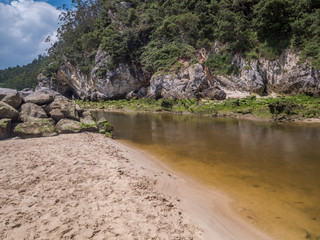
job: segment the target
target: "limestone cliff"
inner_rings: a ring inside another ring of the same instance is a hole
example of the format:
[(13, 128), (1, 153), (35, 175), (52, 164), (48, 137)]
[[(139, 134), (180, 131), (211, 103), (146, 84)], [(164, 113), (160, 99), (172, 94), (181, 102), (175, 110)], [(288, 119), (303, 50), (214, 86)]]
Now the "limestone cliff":
[(238, 71), (238, 75), (228, 76), (223, 76), (219, 75), (213, 76), (213, 80), (217, 82), (222, 88), (233, 91), (240, 91), (259, 94), (260, 95), (267, 95), (273, 93), (288, 94), (292, 95), (299, 94), (315, 95), (320, 96), (320, 70), (313, 69), (308, 62), (300, 64), (299, 61), (299, 56), (288, 49), (286, 49), (277, 60), (271, 61), (262, 58), (251, 60), (246, 60), (239, 54), (234, 55), (232, 63)]
[[(232, 75), (227, 76), (216, 74), (205, 66), (206, 52), (203, 48), (198, 57), (199, 64), (188, 64), (178, 72), (164, 73), (157, 73), (150, 77), (146, 73), (136, 66), (120, 63), (116, 69), (110, 70), (107, 65), (108, 55), (105, 51), (99, 49), (96, 55), (94, 65), (91, 72), (88, 76), (84, 74), (75, 66), (66, 60), (64, 64), (59, 68), (54, 79), (45, 77), (42, 75), (38, 76), (39, 87), (48, 87), (58, 91), (64, 95), (69, 97), (73, 96), (78, 98), (96, 100), (117, 99), (127, 97), (137, 96), (142, 97), (147, 96), (153, 98), (189, 98), (223, 99), (226, 97), (224, 91), (229, 94), (235, 91), (250, 94), (268, 95), (272, 93), (283, 94), (297, 94), (320, 95), (320, 71), (310, 66), (308, 62), (299, 64), (299, 56), (288, 49), (284, 50), (280, 57), (276, 60), (272, 61), (261, 58), (248, 60), (238, 53), (234, 55), (232, 61), (233, 66), (237, 71)], [(218, 47), (212, 51), (218, 52), (221, 49)]]

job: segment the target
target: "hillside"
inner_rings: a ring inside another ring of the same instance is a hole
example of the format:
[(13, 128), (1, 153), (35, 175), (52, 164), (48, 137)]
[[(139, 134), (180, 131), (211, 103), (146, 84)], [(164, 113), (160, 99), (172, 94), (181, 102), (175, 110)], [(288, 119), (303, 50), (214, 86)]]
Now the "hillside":
[[(301, 93), (311, 95), (319, 95), (320, 91), (319, 71), (320, 67), (320, 2), (313, 0), (294, 1), (282, 0), (170, 0), (120, 1), (116, 0), (84, 1), (79, 0), (74, 2), (75, 8), (62, 13), (61, 18), (65, 23), (58, 31), (59, 40), (49, 51), (52, 63), (42, 71), (40, 86), (51, 87), (69, 96), (73, 95), (83, 99), (106, 99), (123, 98), (129, 93), (140, 96), (179, 98), (191, 98), (196, 97), (215, 98), (217, 94), (214, 90), (250, 92), (265, 95), (275, 92), (289, 94)], [(181, 88), (180, 79), (186, 79)]]
[(35, 88), (38, 84), (37, 77), (45, 67), (49, 64), (51, 60), (47, 57), (40, 55), (39, 54), (38, 59), (33, 59), (32, 63), (22, 66), (10, 67), (6, 69), (2, 70), (0, 70), (0, 88), (9, 88), (14, 89), (21, 90), (25, 88)]

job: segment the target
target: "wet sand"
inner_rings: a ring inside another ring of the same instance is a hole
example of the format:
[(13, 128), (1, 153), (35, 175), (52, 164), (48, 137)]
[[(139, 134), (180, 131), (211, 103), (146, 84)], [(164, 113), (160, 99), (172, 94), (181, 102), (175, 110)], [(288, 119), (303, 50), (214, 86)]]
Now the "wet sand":
[(48, 138), (26, 139), (15, 139), (0, 141), (0, 239), (213, 239), (226, 240), (247, 239), (271, 239), (240, 217), (231, 207), (231, 200), (223, 194), (203, 186), (169, 169), (156, 159), (144, 152), (130, 147), (99, 134), (89, 133), (64, 135)]

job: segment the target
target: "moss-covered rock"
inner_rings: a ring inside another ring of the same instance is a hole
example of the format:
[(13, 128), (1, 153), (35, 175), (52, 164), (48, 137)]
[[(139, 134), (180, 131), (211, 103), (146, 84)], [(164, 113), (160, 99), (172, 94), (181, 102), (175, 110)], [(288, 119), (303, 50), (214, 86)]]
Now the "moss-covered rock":
[(27, 122), (18, 124), (15, 128), (14, 131), (17, 135), (24, 138), (41, 137), (46, 137), (53, 136), (57, 135), (57, 130), (54, 125), (53, 121), (49, 119), (39, 119), (32, 122)]
[(86, 131), (93, 132), (97, 132), (98, 130), (98, 128), (96, 124), (94, 123), (90, 124), (82, 122), (78, 122), (74, 120), (68, 119), (62, 119), (57, 123), (56, 127), (59, 133), (77, 133)]
[(4, 139), (10, 137), (11, 133), (11, 119), (0, 119), (0, 139)]
[(106, 132), (110, 132), (114, 130), (114, 128), (105, 118), (101, 118), (97, 123), (98, 124), (98, 128), (101, 130), (105, 130)]
[(8, 104), (4, 102), (0, 101), (0, 119), (9, 118), (7, 119), (12, 119), (14, 121), (18, 120), (19, 114), (19, 112), (18, 111)]

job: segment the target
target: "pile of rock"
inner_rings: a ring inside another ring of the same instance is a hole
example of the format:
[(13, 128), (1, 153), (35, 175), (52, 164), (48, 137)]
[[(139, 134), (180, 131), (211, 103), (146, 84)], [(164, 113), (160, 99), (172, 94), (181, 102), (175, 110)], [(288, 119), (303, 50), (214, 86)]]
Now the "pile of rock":
[(64, 97), (57, 92), (46, 88), (39, 89), (35, 91), (29, 90), (25, 90), (20, 92), (10, 89), (0, 88), (0, 139), (2, 139), (17, 135), (24, 138), (33, 137), (53, 136), (62, 133), (76, 133), (86, 131), (91, 131), (98, 132), (99, 130), (97, 123), (92, 118), (90, 114), (82, 111), (78, 105)]

